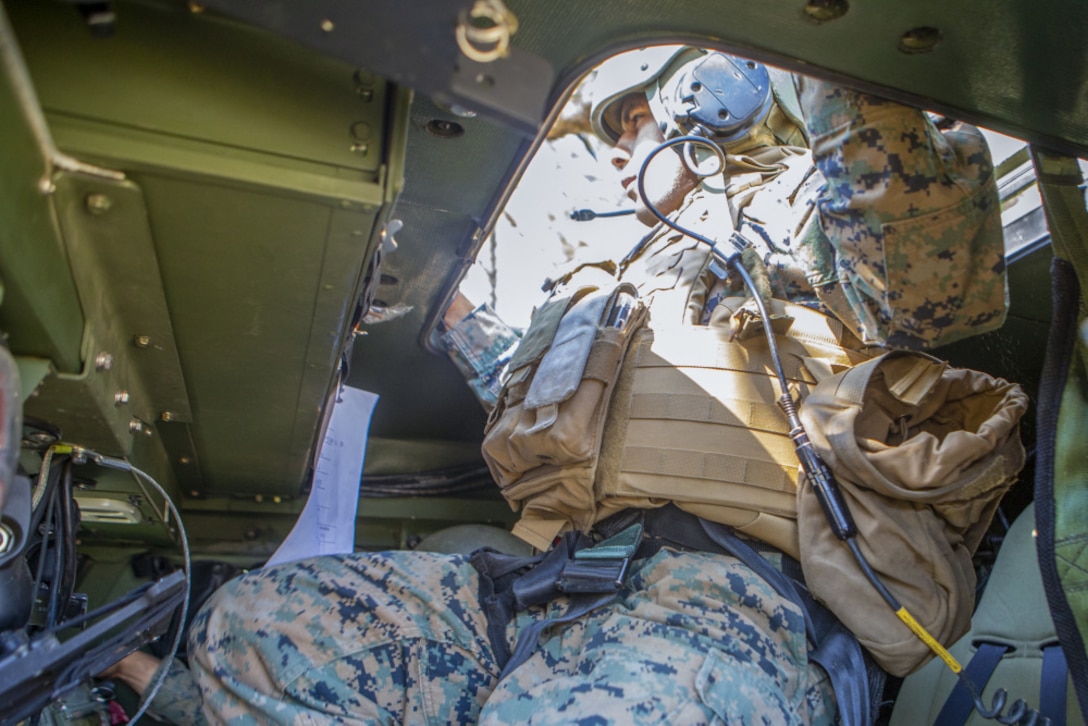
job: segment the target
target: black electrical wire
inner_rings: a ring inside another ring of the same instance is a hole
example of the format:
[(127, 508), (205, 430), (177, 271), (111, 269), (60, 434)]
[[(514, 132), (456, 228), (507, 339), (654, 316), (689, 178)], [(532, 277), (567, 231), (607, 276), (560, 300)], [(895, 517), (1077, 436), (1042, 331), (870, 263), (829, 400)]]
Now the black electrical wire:
[[(730, 240), (735, 249), (728, 255), (722, 255), (717, 242), (684, 227), (663, 215), (649, 198), (645, 188), (645, 176), (650, 163), (661, 151), (684, 144), (686, 148), (681, 156), (687, 169), (700, 178), (724, 171), (726, 160), (725, 151), (705, 137), (689, 135), (667, 140), (651, 151), (641, 165), (637, 177), (637, 189), (644, 206), (666, 226), (710, 246), (715, 254), (721, 255), (722, 277), (726, 268), (736, 271), (750, 292), (759, 311), (776, 375), (782, 391), (779, 403), (785, 413), (805, 477), (812, 483), (829, 522), (837, 537), (847, 544), (867, 579), (907, 627), (945, 662), (971, 694), (975, 708), (983, 718), (1011, 726), (1032, 726), (1051, 722), (1022, 700), (1016, 700), (1005, 712), (1008, 697), (1006, 689), (997, 689), (989, 707), (985, 705), (977, 687), (967, 675), (963, 668), (906, 610), (885, 585), (862, 553), (856, 539), (856, 532), (846, 504), (838, 493), (838, 488), (824, 462), (808, 441), (789, 390), (766, 307), (748, 271), (738, 262), (745, 245), (743, 238), (735, 232)], [(692, 166), (688, 159), (697, 145), (715, 154), (719, 165), (709, 172)]]
[(40, 534), (36, 571), (32, 594), (33, 602), (37, 602), (44, 579), (46, 561), (48, 557), (49, 544), (52, 534), (54, 522), (53, 522), (57, 490), (55, 487), (46, 493), (47, 499), (43, 499), (40, 507), (45, 515), (36, 518), (38, 523), (35, 529), (43, 528)]
[(60, 485), (54, 490), (59, 510), (54, 527), (54, 564), (46, 620), (46, 629), (53, 629), (65, 618), (69, 601), (74, 590), (77, 559), (75, 540), (75, 511), (72, 460), (69, 459), (63, 463)]
[(380, 498), (410, 496), (426, 496), (431, 497), (456, 495), (493, 487), (493, 481), (487, 467), (475, 463), (467, 465), (410, 474), (368, 475), (361, 477), (360, 496), (364, 498)]
[[(46, 508), (43, 503), (51, 496), (59, 484), (61, 476), (61, 469), (54, 463), (46, 474), (45, 488), (41, 498), (37, 509), (32, 514), (29, 529), (31, 533), (36, 531), (43, 520), (43, 516), (46, 512)], [(46, 465), (43, 459), (43, 466)]]

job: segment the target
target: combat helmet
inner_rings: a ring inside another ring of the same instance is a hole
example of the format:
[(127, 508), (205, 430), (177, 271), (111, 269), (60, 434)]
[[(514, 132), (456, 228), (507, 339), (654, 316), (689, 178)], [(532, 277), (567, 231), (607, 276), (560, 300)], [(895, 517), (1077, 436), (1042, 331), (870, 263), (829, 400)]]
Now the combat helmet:
[(590, 82), (590, 122), (595, 134), (609, 144), (615, 144), (622, 132), (620, 114), (623, 98), (634, 92), (644, 91), (654, 116), (666, 138), (693, 133), (713, 140), (730, 151), (774, 142), (772, 134), (789, 143), (800, 137), (791, 118), (786, 124), (791, 127), (788, 134), (777, 133), (778, 128), (768, 129), (766, 122), (776, 106), (776, 98), (769, 71), (764, 64), (720, 52), (673, 45), (651, 47), (625, 53), (608, 60), (597, 69), (595, 78)]

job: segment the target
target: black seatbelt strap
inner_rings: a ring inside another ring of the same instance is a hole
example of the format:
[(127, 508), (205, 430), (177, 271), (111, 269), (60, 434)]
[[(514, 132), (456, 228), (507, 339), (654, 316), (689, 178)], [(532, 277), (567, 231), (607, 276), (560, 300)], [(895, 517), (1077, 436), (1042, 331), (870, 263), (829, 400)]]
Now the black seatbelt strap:
[(1043, 648), (1043, 653), (1040, 686), (1039, 713), (1050, 720), (1051, 726), (1066, 726), (1066, 709), (1068, 674), (1068, 669), (1064, 653), (1060, 644), (1054, 643)]
[[(982, 693), (1003, 655), (1011, 648), (1007, 645), (981, 642), (975, 654), (964, 670), (964, 675), (974, 683), (979, 692)], [(973, 711), (975, 705), (973, 696), (961, 679), (957, 679), (956, 683), (935, 720), (934, 726), (963, 726)]]

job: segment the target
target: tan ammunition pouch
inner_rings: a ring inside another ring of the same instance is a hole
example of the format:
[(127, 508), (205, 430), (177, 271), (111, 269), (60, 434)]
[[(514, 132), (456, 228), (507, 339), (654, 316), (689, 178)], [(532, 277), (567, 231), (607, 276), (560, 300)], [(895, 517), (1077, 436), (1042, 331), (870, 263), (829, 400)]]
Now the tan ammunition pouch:
[[(522, 510), (522, 518), (514, 533), (540, 549), (547, 549), (561, 529), (587, 530), (597, 520), (594, 487), (600, 442), (609, 400), (633, 332), (639, 329), (647, 314), (633, 286), (624, 283), (606, 294), (594, 288), (583, 288), (570, 297), (549, 301), (535, 315), (510, 364), (510, 373), (485, 431), (482, 454), (511, 507)], [(550, 531), (541, 532), (539, 523), (549, 523)]]
[[(654, 508), (671, 501), (692, 514), (726, 524), (799, 558), (796, 500), (798, 465), (783, 415), (776, 404), (779, 393), (761, 324), (745, 324), (745, 312), (734, 316), (737, 332), (708, 326), (674, 325), (658, 331), (650, 324), (640, 327), (641, 314), (634, 315), (625, 330), (600, 325), (578, 386), (553, 410), (541, 405), (542, 398), (529, 396), (549, 350), (567, 347), (560, 320), (590, 298), (576, 296), (575, 302), (556, 301), (540, 311), (521, 346), (499, 404), (490, 421), (483, 445), (484, 455), (507, 500), (523, 514), (514, 532), (537, 548), (546, 549), (557, 535), (569, 529), (588, 530), (595, 522), (625, 508)], [(807, 308), (778, 300), (771, 302), (779, 349), (794, 395), (804, 396), (817, 381), (871, 357), (837, 321)]]

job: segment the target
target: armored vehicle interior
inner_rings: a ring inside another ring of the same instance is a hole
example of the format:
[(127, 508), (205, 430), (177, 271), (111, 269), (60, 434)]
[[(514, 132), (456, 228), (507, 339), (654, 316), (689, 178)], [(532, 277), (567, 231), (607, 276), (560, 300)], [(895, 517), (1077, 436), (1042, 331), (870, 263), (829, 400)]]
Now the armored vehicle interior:
[[(427, 547), (458, 551), (498, 542), (517, 516), (500, 497), (479, 452), (487, 415), (436, 341), (443, 313), (460, 288), (475, 301), (507, 305), (516, 323), (531, 307), (544, 275), (513, 266), (533, 254), (613, 233), (624, 221), (571, 222), (570, 212), (619, 196), (583, 127), (563, 128), (576, 115), (578, 81), (614, 53), (654, 44), (683, 43), (721, 50), (876, 93), (990, 129), (1003, 203), (1010, 291), (1005, 327), (938, 352), (952, 362), (1022, 383), (1037, 402), (1051, 333), (1053, 229), (1061, 228), (1063, 258), (1079, 258), (1086, 250), (1083, 159), (1088, 157), (1088, 57), (1083, 48), (1088, 12), (1074, 0), (931, 2), (800, 0), (590, 3), (573, 0), (270, 0), (258, 4), (241, 0), (3, 0), (0, 18), (0, 331), (2, 338), (0, 605), (0, 724), (38, 715), (58, 723), (76, 720), (101, 694), (88, 678), (149, 640), (165, 654), (177, 629), (163, 630), (183, 593), (185, 560), (231, 572), (263, 565), (292, 529), (318, 480), (333, 480), (321, 441), (365, 452), (356, 515), (346, 534), (357, 550)], [(1035, 498), (1036, 410), (1022, 426), (1029, 460), (978, 560), (987, 570), (1008, 523)], [(372, 416), (329, 428), (342, 385), (377, 394)], [(1085, 665), (1080, 637), (1062, 641), (1073, 674)], [(575, 180), (594, 192), (577, 199)], [(521, 178), (538, 180), (518, 196)]]

